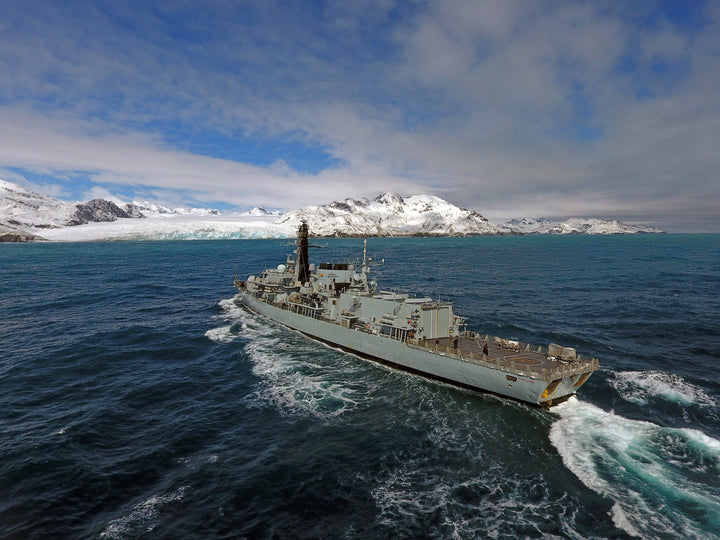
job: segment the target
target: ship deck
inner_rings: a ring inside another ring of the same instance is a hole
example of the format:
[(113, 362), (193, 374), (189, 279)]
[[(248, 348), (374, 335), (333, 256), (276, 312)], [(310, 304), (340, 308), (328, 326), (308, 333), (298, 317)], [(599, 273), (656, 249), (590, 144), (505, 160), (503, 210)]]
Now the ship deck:
[[(408, 346), (435, 351), (439, 354), (458, 358), (462, 360), (534, 378), (550, 381), (596, 370), (599, 366), (598, 360), (594, 358), (585, 359), (580, 356), (574, 360), (563, 360), (547, 356), (545, 351), (538, 347), (514, 341), (500, 340), (491, 336), (468, 333), (469, 335), (461, 336), (458, 342), (458, 348), (454, 348), (452, 338), (441, 338), (437, 340), (408, 340)], [(486, 342), (488, 346), (488, 356), (483, 355), (483, 346)]]
[[(584, 358), (579, 355), (573, 360), (564, 360), (548, 356), (546, 350), (540, 347), (519, 342), (471, 332), (467, 332), (460, 336), (457, 349), (453, 345), (453, 338), (444, 338), (425, 340), (413, 338), (404, 338), (407, 346), (417, 349), (430, 351), (440, 355), (483, 366), (508, 372), (512, 376), (522, 376), (550, 382), (578, 375), (576, 386), (580, 386), (592, 372), (599, 368), (599, 361), (595, 358)], [(320, 320), (320, 309), (311, 309), (312, 313), (296, 312)], [(357, 331), (369, 332), (364, 324), (357, 325), (349, 324), (349, 328)], [(488, 346), (488, 356), (483, 355), (483, 346), (486, 342)], [(273, 306), (287, 311), (292, 304), (289, 303), (281, 307)], [(324, 320), (331, 324), (340, 324), (336, 321)], [(401, 338), (386, 336), (388, 340)]]

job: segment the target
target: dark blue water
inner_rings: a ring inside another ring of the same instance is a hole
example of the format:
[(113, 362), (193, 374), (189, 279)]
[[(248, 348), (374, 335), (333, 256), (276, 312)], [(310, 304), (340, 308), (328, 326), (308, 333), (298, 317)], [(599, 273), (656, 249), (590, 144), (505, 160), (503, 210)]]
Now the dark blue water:
[[(548, 412), (495, 397), (471, 393), (379, 366), (324, 346), (243, 311), (231, 303), (233, 274), (247, 275), (280, 262), (291, 248), (283, 241), (245, 241), (0, 245), (0, 538), (624, 538), (720, 538), (720, 235), (656, 235), (598, 237), (518, 237), (451, 239), (369, 239), (370, 249), (387, 263), (373, 270), (381, 286), (452, 300), (474, 330), (540, 344), (556, 342), (600, 358), (602, 367), (572, 400)], [(331, 240), (315, 261), (361, 256), (360, 240)]]

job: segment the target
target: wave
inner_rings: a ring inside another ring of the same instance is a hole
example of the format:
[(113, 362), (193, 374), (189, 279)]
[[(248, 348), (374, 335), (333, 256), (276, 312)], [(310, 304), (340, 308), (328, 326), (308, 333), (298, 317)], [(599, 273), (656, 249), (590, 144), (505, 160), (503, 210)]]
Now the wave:
[(609, 382), (624, 400), (641, 405), (646, 405), (655, 398), (661, 398), (667, 401), (685, 406), (694, 405), (709, 408), (718, 408), (718, 401), (708, 394), (701, 388), (689, 382), (678, 374), (656, 371), (622, 371), (613, 373)]
[(226, 322), (230, 322), (231, 324), (218, 327), (207, 330), (204, 335), (209, 339), (217, 343), (230, 343), (239, 337), (243, 332), (248, 330), (248, 323), (250, 319), (248, 312), (240, 307), (234, 302), (234, 298), (220, 300), (217, 305), (220, 309), (222, 313), (216, 317)]
[(237, 336), (233, 331), (233, 325), (229, 325), (211, 329), (205, 332), (205, 336), (212, 341), (219, 343), (227, 343), (231, 342), (235, 340)]
[[(392, 537), (428, 536), (445, 538), (500, 537), (547, 537), (548, 531), (561, 531), (572, 538), (584, 529), (581, 522), (586, 518), (568, 494), (558, 494), (542, 472), (533, 467), (524, 467), (513, 460), (527, 458), (527, 438), (523, 435), (507, 433), (507, 421), (520, 410), (539, 419), (547, 413), (528, 409), (518, 404), (494, 401), (492, 397), (487, 397), (489, 407), (478, 406), (477, 400), (457, 394), (454, 399), (432, 387), (415, 384), (410, 395), (404, 398), (405, 423), (417, 431), (416, 442), (412, 447), (397, 450), (382, 459), (386, 464), (382, 472), (367, 480), (372, 486), (370, 491), (378, 511), (377, 524)], [(497, 440), (503, 440), (506, 446), (499, 452), (495, 445)], [(510, 455), (514, 465), (509, 468), (505, 460)]]
[(243, 399), (247, 405), (256, 407), (273, 406), (286, 416), (309, 416), (328, 420), (336, 418), (357, 408), (360, 403), (368, 400), (366, 366), (359, 360), (354, 361), (342, 352), (253, 314), (241, 308), (230, 310), (231, 316), (236, 317), (236, 324), (230, 329), (223, 327), (210, 332), (222, 336), (230, 334), (247, 339), (244, 350), (253, 363), (252, 371), (258, 378), (257, 389)]
[(344, 381), (347, 369), (338, 370), (319, 361), (319, 357), (328, 349), (319, 344), (309, 342), (295, 333), (251, 313), (239, 306), (231, 298), (220, 301), (218, 305), (222, 310), (221, 318), (230, 324), (208, 330), (204, 335), (217, 343), (229, 343), (240, 337), (249, 341), (244, 349), (253, 363), (253, 373), (260, 379), (257, 390), (245, 398), (245, 404), (259, 407), (271, 405), (287, 415), (310, 416), (327, 419), (336, 417), (356, 407), (358, 397), (352, 387)]
[(561, 417), (551, 425), (550, 440), (559, 452), (565, 465), (590, 489), (615, 501), (612, 516), (615, 524), (630, 534), (648, 538), (668, 537), (687, 538), (707, 538), (709, 534), (720, 534), (720, 486), (717, 479), (720, 468), (720, 441), (692, 429), (667, 428), (646, 421), (630, 420), (574, 398), (552, 409)]
[[(570, 537), (575, 536), (578, 528), (575, 502), (566, 495), (557, 496), (541, 475), (527, 477), (510, 473), (504, 467), (486, 468), (481, 475), (458, 478), (450, 470), (434, 469), (422, 460), (411, 460), (387, 475), (371, 493), (379, 511), (378, 524), (392, 531), (388, 536), (401, 537), (425, 536), (447, 538), (466, 538), (548, 537), (547, 532), (558, 527)], [(430, 517), (429, 521), (423, 520), (423, 531), (417, 529), (418, 518)]]
[(323, 363), (320, 358), (322, 352), (296, 343), (297, 347), (288, 347), (284, 338), (279, 336), (269, 336), (254, 340), (245, 348), (254, 363), (253, 372), (260, 379), (257, 390), (245, 399), (247, 404), (263, 406), (270, 404), (287, 416), (309, 416), (326, 420), (334, 419), (357, 408), (358, 404), (366, 399), (356, 382), (350, 382), (353, 378), (353, 367), (342, 361), (342, 367)]
[(220, 301), (217, 304), (221, 309), (229, 314), (246, 313), (246, 311), (238, 306), (235, 302), (233, 297), (227, 298)]
[(155, 528), (160, 511), (165, 506), (177, 501), (181, 501), (184, 498), (186, 487), (181, 487), (171, 492), (160, 495), (154, 495), (142, 502), (135, 505), (132, 510), (128, 515), (121, 517), (110, 522), (100, 534), (99, 537), (105, 539), (115, 539), (134, 538), (142, 536), (145, 532), (150, 532)]

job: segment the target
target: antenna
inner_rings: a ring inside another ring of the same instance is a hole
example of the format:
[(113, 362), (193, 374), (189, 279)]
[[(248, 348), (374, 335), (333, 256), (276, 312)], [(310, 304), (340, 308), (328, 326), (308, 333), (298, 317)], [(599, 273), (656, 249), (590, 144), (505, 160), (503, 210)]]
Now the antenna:
[(369, 274), (371, 266), (378, 266), (384, 264), (384, 257), (380, 263), (374, 262), (372, 258), (367, 256), (367, 238), (364, 239), (363, 256), (363, 263), (362, 270), (364, 274)]
[(368, 270), (367, 263), (367, 238), (364, 238), (363, 257), (363, 263), (362, 270), (365, 274)]

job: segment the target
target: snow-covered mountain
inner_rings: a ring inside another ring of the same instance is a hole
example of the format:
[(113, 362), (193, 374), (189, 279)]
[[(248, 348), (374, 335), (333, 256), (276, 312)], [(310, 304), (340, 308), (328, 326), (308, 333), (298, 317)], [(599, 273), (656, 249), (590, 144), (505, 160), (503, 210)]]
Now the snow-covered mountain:
[(502, 232), (508, 234), (624, 234), (651, 233), (661, 233), (665, 231), (652, 227), (637, 225), (631, 225), (615, 220), (604, 220), (596, 218), (572, 218), (562, 221), (556, 221), (543, 218), (534, 219), (529, 218), (511, 220), (498, 227)]
[(125, 205), (124, 209), (120, 207), (113, 202), (102, 199), (93, 199), (85, 203), (79, 203), (75, 205), (75, 211), (72, 215), (70, 221), (65, 224), (69, 226), (76, 225), (80, 225), (92, 222), (110, 222), (115, 221), (119, 218), (142, 218), (145, 216), (131, 205)]
[(74, 206), (43, 195), (32, 192), (12, 183), (0, 180), (0, 234), (5, 240), (22, 241), (32, 240), (38, 237), (28, 229), (40, 229), (60, 227), (66, 225), (70, 220), (75, 211)]
[(142, 201), (127, 204), (98, 199), (82, 203), (72, 204), (34, 193), (14, 184), (0, 180), (0, 241), (18, 241), (47, 240), (60, 241), (274, 238), (293, 237), (300, 222), (306, 219), (313, 235), (327, 237), (352, 236), (446, 236), (520, 234), (613, 234), (663, 231), (648, 227), (630, 226), (618, 221), (574, 218), (561, 222), (538, 219), (513, 220), (499, 226), (493, 224), (475, 211), (463, 209), (437, 197), (426, 195), (400, 197), (391, 193), (385, 193), (373, 199), (347, 199), (324, 205), (308, 206), (283, 214), (268, 211), (259, 206), (242, 213), (223, 213), (214, 209), (180, 207), (174, 209)]
[(417, 195), (403, 198), (388, 192), (371, 200), (365, 199), (356, 200), (350, 198), (325, 205), (303, 207), (285, 214), (278, 220), (279, 224), (290, 224), (294, 231), (302, 220), (306, 220), (313, 235), (328, 237), (367, 236), (453, 236), (499, 234), (500, 230), (477, 212), (460, 208), (440, 198), (428, 195)]
[(113, 202), (102, 199), (94, 199), (87, 202), (74, 204), (65, 202), (27, 190), (15, 184), (0, 179), (0, 239), (7, 241), (25, 241), (41, 239), (44, 231), (93, 222), (108, 222), (123, 218), (140, 218), (145, 217), (129, 204), (123, 209)]
[(260, 206), (256, 206), (246, 213), (249, 215), (254, 216), (269, 216), (273, 215), (277, 216), (282, 215), (278, 212), (271, 212)]
[(170, 208), (166, 206), (150, 203), (146, 201), (134, 201), (127, 206), (132, 208), (145, 217), (162, 214), (169, 215), (173, 215), (177, 214), (184, 215), (200, 215), (204, 216), (209, 215), (218, 215), (221, 213), (219, 210), (207, 208), (202, 208), (182, 207)]

